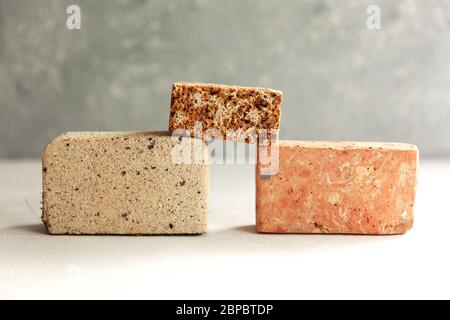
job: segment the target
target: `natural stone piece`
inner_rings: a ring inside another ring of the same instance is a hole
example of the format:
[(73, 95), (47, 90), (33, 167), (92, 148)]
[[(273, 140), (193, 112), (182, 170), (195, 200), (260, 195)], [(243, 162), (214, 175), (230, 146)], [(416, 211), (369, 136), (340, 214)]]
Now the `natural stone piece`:
[[(207, 209), (207, 166), (204, 160), (195, 164), (173, 163), (172, 152), (181, 143), (179, 138), (173, 139), (168, 133), (158, 132), (74, 132), (61, 135), (47, 145), (42, 155), (43, 173), (43, 213), (42, 218), (49, 232), (53, 234), (199, 234), (206, 231)], [(206, 148), (203, 142), (197, 139), (183, 138), (185, 145), (192, 145), (192, 149), (206, 156)]]
[[(269, 89), (194, 83), (177, 82), (173, 84), (171, 100), (171, 107), (169, 123), (169, 129), (172, 133), (176, 130), (189, 130), (192, 136), (214, 129), (222, 136), (213, 135), (217, 139), (227, 139), (235, 141), (256, 142), (256, 136), (248, 134), (252, 131), (259, 135), (262, 129), (269, 140), (277, 133), (280, 126), (280, 112), (282, 100), (282, 92)], [(196, 129), (199, 124), (200, 128)]]
[(413, 211), (416, 187), (416, 174), (418, 162), (418, 149), (414, 145), (391, 143), (279, 141), (279, 168), (276, 174), (269, 176), (259, 176), (261, 163), (257, 166), (256, 177), (256, 210), (257, 230), (261, 232), (276, 233), (338, 233), (361, 234), (402, 234), (413, 226)]

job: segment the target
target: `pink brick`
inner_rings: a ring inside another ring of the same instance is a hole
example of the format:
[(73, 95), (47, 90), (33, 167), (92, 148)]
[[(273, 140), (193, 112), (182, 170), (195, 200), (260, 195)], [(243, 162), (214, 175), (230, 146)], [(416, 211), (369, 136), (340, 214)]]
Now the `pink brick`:
[(256, 210), (257, 230), (261, 232), (276, 233), (339, 233), (362, 234), (395, 234), (404, 233), (412, 227), (416, 184), (416, 173), (418, 161), (418, 151), (416, 146), (405, 144), (357, 142), (321, 142), (279, 141), (279, 168), (277, 173), (271, 176), (260, 176), (260, 163), (257, 167), (256, 176)]

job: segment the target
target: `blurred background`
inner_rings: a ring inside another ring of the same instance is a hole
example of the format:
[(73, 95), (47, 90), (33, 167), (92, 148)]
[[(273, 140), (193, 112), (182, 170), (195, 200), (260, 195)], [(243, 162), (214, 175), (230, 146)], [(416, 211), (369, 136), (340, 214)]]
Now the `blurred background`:
[[(0, 0), (0, 157), (38, 157), (47, 141), (64, 131), (93, 130), (167, 130), (171, 85), (175, 80), (269, 87), (284, 91), (281, 130), (281, 139), (372, 140), (405, 142), (419, 144), (422, 156), (435, 157), (450, 156), (450, 53), (450, 0), (399, 0), (395, 1), (335, 0), (149, 0), (69, 0)], [(70, 30), (66, 27), (67, 7), (74, 4), (81, 8), (81, 30)], [(367, 27), (369, 5), (377, 5), (381, 10), (381, 28), (375, 31)]]

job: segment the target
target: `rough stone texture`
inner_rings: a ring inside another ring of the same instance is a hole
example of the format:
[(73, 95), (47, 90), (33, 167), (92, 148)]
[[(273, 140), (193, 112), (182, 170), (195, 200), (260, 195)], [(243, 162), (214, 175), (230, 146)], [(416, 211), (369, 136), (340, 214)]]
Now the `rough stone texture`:
[(172, 90), (169, 129), (172, 132), (176, 130), (189, 130), (194, 136), (196, 122), (201, 123), (202, 133), (212, 128), (220, 131), (223, 138), (240, 141), (256, 142), (257, 135), (244, 136), (248, 129), (254, 129), (255, 135), (262, 129), (266, 130), (267, 138), (271, 137), (272, 130), (278, 131), (280, 124), (280, 115), (282, 99), (282, 93), (271, 89), (229, 86), (221, 85), (177, 82), (173, 84)]
[[(63, 134), (48, 144), (42, 155), (43, 173), (43, 213), (42, 218), (50, 233), (55, 234), (198, 234), (206, 231), (207, 208), (207, 167), (205, 163), (193, 164), (173, 164), (172, 159), (172, 148), (179, 143), (172, 140), (168, 133), (132, 132), (83, 132)], [(192, 143), (194, 139), (186, 138), (185, 143), (189, 144), (204, 156), (206, 148), (203, 143)]]
[(406, 144), (353, 142), (322, 142), (280, 141), (279, 152), (279, 172), (271, 176), (260, 176), (258, 166), (256, 177), (256, 211), (258, 231), (276, 233), (339, 233), (362, 234), (396, 234), (405, 232), (413, 226), (413, 213), (416, 185), (416, 173), (418, 161), (418, 151), (416, 146)]
[[(0, 157), (38, 157), (45, 143), (60, 132), (86, 130), (167, 130), (169, 93), (172, 83), (178, 80), (193, 82), (220, 83), (277, 88), (284, 92), (280, 139), (402, 141), (419, 145), (422, 156), (450, 156), (450, 107), (450, 67), (447, 60), (450, 55), (450, 0), (398, 0), (394, 1), (372, 0), (284, 0), (281, 6), (279, 0), (185, 0), (181, 1), (97, 0), (58, 1), (0, 0)], [(82, 30), (71, 31), (65, 28), (66, 9), (69, 4), (79, 4), (82, 11)], [(379, 5), (381, 9), (381, 30), (371, 31), (366, 28), (368, 5)]]

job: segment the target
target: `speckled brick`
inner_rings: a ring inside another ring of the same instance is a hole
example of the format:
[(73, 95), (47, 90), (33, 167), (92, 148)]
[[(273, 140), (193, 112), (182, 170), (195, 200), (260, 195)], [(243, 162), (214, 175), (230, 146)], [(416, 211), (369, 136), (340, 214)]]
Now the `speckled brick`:
[(338, 233), (361, 234), (397, 234), (404, 233), (412, 227), (416, 184), (416, 174), (418, 162), (418, 151), (416, 146), (405, 144), (357, 142), (321, 142), (279, 141), (279, 171), (271, 176), (259, 176), (259, 164), (256, 176), (256, 210), (257, 230), (261, 232), (276, 233)]
[[(81, 132), (63, 134), (48, 144), (43, 153), (43, 220), (49, 232), (53, 234), (198, 234), (206, 231), (207, 208), (207, 167), (204, 161), (194, 164), (177, 164), (172, 161), (172, 149), (180, 141), (172, 139), (167, 133), (147, 132)], [(185, 138), (189, 144), (204, 156), (206, 149), (203, 142), (194, 144), (192, 138)]]
[[(270, 89), (191, 83), (180, 83), (173, 83), (171, 102), (171, 107), (169, 123), (169, 130), (172, 132), (176, 130), (189, 130), (193, 136), (196, 122), (201, 124), (202, 133), (210, 129), (215, 129), (220, 131), (222, 138), (237, 141), (256, 142), (255, 138), (242, 135), (252, 128), (258, 135), (261, 130), (265, 130), (270, 140), (272, 132), (277, 132), (280, 126), (280, 117), (282, 98), (282, 92)], [(227, 130), (234, 132), (227, 136)]]

